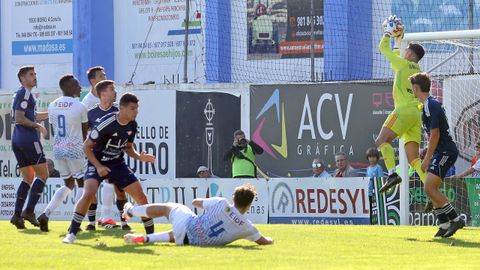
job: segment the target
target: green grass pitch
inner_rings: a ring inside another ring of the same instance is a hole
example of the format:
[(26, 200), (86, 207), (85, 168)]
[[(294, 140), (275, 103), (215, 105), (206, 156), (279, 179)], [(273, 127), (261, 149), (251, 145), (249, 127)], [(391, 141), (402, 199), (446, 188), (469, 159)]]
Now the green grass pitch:
[[(377, 269), (478, 269), (480, 265), (480, 228), (465, 228), (449, 239), (433, 239), (436, 227), (384, 226), (338, 226), (316, 225), (257, 225), (263, 234), (274, 238), (275, 242), (273, 246), (258, 246), (245, 240), (241, 240), (224, 247), (199, 247), (187, 246), (179, 247), (169, 243), (134, 244), (124, 245), (122, 237), (124, 232), (119, 229), (99, 229), (95, 232), (82, 232), (73, 246), (61, 243), (69, 222), (50, 222), (50, 233), (43, 233), (28, 224), (29, 230), (17, 231), (8, 221), (0, 221), (0, 269), (232, 269)], [(143, 234), (142, 224), (133, 223), (134, 230)], [(156, 231), (169, 229), (170, 225), (156, 225)]]

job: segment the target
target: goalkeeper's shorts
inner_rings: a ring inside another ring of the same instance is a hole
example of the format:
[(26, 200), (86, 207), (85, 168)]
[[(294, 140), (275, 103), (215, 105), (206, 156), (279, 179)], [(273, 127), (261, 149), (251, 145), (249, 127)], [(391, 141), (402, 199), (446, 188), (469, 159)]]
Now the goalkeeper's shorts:
[(389, 115), (383, 125), (383, 126), (392, 130), (399, 138), (403, 139), (405, 144), (409, 142), (415, 142), (420, 144), (421, 140), (421, 134), (422, 130), (421, 123), (421, 110), (416, 106), (403, 107), (395, 108), (393, 112), (389, 114)]

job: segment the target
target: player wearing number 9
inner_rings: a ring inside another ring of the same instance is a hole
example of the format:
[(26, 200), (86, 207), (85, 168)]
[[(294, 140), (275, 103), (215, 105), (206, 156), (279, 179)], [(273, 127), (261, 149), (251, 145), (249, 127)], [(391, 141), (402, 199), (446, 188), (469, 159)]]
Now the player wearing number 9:
[(201, 208), (205, 210), (204, 214), (198, 216), (189, 208), (181, 204), (173, 203), (162, 203), (134, 206), (129, 203), (125, 204), (124, 209), (124, 216), (127, 218), (135, 216), (140, 217), (167, 217), (173, 227), (173, 230), (152, 234), (142, 235), (130, 234), (126, 234), (124, 238), (126, 242), (134, 243), (153, 242), (173, 242), (180, 245), (212, 246), (225, 245), (239, 239), (246, 239), (261, 245), (273, 244), (273, 240), (268, 237), (264, 237), (258, 230), (244, 215), (250, 209), (252, 202), (256, 195), (255, 187), (249, 184), (236, 187), (233, 197), (233, 204), (229, 204), (225, 198), (216, 197), (205, 199), (197, 199), (193, 200), (192, 205), (197, 208)]

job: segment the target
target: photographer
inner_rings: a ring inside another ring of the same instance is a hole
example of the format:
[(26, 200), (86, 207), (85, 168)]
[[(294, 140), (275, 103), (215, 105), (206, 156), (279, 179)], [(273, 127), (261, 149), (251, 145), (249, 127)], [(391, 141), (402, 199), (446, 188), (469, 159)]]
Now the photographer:
[(257, 178), (257, 169), (255, 163), (255, 155), (263, 153), (263, 149), (253, 141), (250, 141), (245, 138), (245, 134), (242, 130), (238, 130), (234, 132), (234, 139), (232, 147), (225, 153), (224, 158), (225, 161), (231, 161), (232, 167), (232, 178)]

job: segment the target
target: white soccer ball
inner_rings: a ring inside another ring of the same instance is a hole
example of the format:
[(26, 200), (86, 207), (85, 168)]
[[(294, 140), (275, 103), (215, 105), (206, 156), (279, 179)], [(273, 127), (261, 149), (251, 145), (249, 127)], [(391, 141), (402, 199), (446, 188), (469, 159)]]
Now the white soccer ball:
[[(394, 37), (398, 37), (402, 35), (403, 35), (405, 28), (400, 18), (397, 18), (395, 21), (395, 27), (393, 31), (391, 36)], [(382, 26), (384, 26), (383, 27), (385, 31), (388, 23), (388, 17), (387, 20), (385, 20)]]

